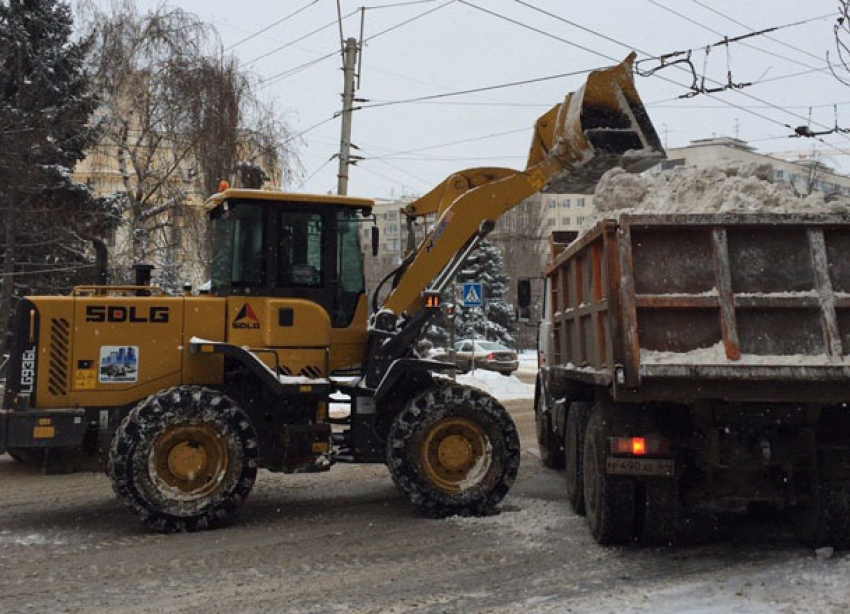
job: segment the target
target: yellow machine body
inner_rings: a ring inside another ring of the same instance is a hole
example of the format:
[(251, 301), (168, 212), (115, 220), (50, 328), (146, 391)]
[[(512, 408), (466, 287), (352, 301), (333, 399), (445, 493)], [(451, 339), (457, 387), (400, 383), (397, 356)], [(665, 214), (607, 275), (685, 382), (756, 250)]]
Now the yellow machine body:
[[(313, 302), (295, 298), (255, 297), (221, 297), (107, 296), (31, 297), (39, 316), (33, 332), (39, 340), (35, 400), (39, 408), (102, 407), (131, 405), (160, 390), (183, 384), (217, 385), (222, 383), (224, 360), (221, 354), (190, 353), (191, 338), (229, 343), (250, 348), (272, 369), (279, 368), (282, 374), (309, 377), (324, 377), (331, 371), (359, 365), (364, 359), (366, 344), (366, 300), (362, 296), (351, 324), (343, 328), (333, 328), (327, 311)], [(110, 372), (110, 355), (122, 352), (135, 355), (135, 372)], [(280, 326), (279, 313), (292, 313), (288, 326)]]

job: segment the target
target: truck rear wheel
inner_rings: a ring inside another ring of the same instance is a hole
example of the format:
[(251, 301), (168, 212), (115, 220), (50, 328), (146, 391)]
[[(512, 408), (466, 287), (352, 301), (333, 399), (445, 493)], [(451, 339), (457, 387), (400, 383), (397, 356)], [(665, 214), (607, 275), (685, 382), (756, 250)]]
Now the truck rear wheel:
[(257, 436), (249, 418), (232, 400), (214, 390), (192, 386), (181, 386), (153, 395), (141, 403), (128, 414), (115, 434), (110, 451), (109, 470), (113, 488), (121, 501), (150, 527), (161, 532), (192, 531), (215, 526), (229, 519), (248, 495), (256, 479), (258, 452)]
[(581, 516), (585, 513), (584, 489), (583, 475), (584, 471), (583, 466), (584, 444), (586, 417), (592, 407), (587, 403), (572, 403), (568, 411), (565, 430), (564, 459), (567, 497), (573, 511)]
[(520, 460), (519, 438), (514, 423), (502, 405), (481, 390), (456, 384), (449, 384), (427, 391), (412, 399), (391, 426), (387, 449), (387, 464), (394, 481), (421, 513), (435, 517), (459, 514), (480, 514), (489, 512), (504, 498), (516, 477)]
[(559, 469), (564, 467), (564, 459), (563, 452), (552, 427), (552, 412), (548, 411), (546, 395), (538, 380), (535, 397), (535, 414), (536, 434), (542, 463), (548, 468)]
[(626, 543), (634, 538), (635, 511), (635, 485), (632, 479), (606, 474), (606, 446), (609, 430), (603, 416), (603, 408), (598, 404), (594, 409), (588, 423), (584, 445), (583, 465), (584, 471), (584, 494), (586, 515), (592, 535), (597, 542), (604, 545)]

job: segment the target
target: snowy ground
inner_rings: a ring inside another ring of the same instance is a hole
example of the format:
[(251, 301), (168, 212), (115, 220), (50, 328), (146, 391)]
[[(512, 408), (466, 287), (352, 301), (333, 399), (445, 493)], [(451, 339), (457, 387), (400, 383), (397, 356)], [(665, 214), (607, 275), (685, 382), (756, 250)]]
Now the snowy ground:
[(415, 515), (381, 465), (341, 465), (324, 474), (281, 475), (264, 472), (233, 526), (212, 532), (166, 536), (151, 534), (116, 501), (107, 479), (102, 474), (44, 475), (0, 455), (0, 613), (82, 612), (93, 613), (203, 612), (214, 614), (281, 612), (428, 613), (542, 613), (817, 612), (850, 612), (850, 556), (840, 553), (825, 561), (794, 542), (784, 521), (761, 525), (743, 515), (713, 520), (691, 545), (657, 549), (599, 547), (590, 538), (584, 519), (572, 513), (564, 500), (563, 474), (542, 468), (536, 448), (532, 405), (528, 400), (505, 401), (517, 424), (524, 449), (519, 478), (494, 517), (428, 520)]
[(534, 393), (534, 386), (520, 380), (516, 375), (506, 376), (496, 372), (476, 368), (474, 375), (470, 373), (458, 375), (456, 379), (460, 383), (482, 389), (501, 401), (524, 399), (533, 399)]

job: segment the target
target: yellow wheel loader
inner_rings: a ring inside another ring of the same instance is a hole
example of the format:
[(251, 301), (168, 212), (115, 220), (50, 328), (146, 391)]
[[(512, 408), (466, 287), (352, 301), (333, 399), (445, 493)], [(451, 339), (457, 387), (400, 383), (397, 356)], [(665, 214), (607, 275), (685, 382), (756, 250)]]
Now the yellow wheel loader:
[[(209, 293), (171, 297), (149, 284), (150, 270), (138, 266), (136, 286), (77, 286), (69, 296), (28, 297), (19, 301), (14, 326), (10, 366), (0, 419), (0, 451), (108, 450), (108, 471), (119, 499), (150, 527), (164, 532), (202, 529), (228, 520), (249, 494), (259, 468), (287, 472), (324, 470), (336, 463), (385, 463), (396, 483), (418, 509), (428, 515), (487, 512), (506, 495), (519, 469), (519, 440), (514, 424), (501, 404), (482, 390), (461, 385), (444, 376), (454, 365), (418, 358), (413, 344), (438, 307), (440, 293), (501, 215), (555, 179), (574, 188), (586, 188), (613, 165), (643, 171), (664, 155), (659, 140), (633, 87), (631, 57), (617, 67), (592, 73), (583, 87), (537, 120), (527, 168), (523, 171), (493, 168), (457, 172), (406, 209), (409, 216), (436, 216), (434, 228), (391, 276), (391, 289), (381, 305), (376, 289), (370, 317), (364, 287), (360, 235), (374, 203), (369, 199), (228, 188), (210, 198), (206, 205), (212, 225), (213, 258)], [(340, 393), (351, 398), (348, 417), (329, 417), (331, 394)]]

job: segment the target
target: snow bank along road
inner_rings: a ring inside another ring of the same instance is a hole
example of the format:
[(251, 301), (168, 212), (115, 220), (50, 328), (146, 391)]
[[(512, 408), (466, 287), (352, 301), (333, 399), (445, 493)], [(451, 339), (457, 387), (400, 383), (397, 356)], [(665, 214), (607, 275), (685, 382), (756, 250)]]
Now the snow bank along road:
[(813, 552), (796, 545), (784, 524), (762, 525), (740, 516), (709, 523), (693, 545), (671, 549), (601, 548), (592, 541), (582, 519), (570, 513), (563, 497), (562, 474), (542, 468), (537, 460), (531, 400), (506, 401), (520, 428), (524, 450), (519, 480), (495, 517), (436, 520), (417, 518), (393, 486), (385, 468), (378, 466), (340, 466), (325, 474), (275, 475), (263, 471), (235, 526), (207, 533), (165, 536), (148, 533), (115, 499), (105, 476), (92, 474), (44, 476), (0, 456), (0, 612), (212, 612), (619, 612), (847, 612), (850, 608), (850, 554), (818, 561)]

